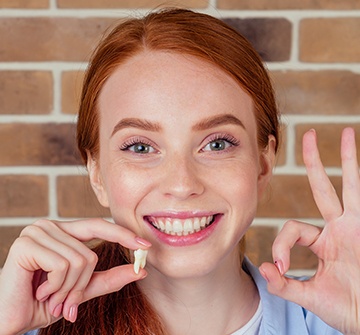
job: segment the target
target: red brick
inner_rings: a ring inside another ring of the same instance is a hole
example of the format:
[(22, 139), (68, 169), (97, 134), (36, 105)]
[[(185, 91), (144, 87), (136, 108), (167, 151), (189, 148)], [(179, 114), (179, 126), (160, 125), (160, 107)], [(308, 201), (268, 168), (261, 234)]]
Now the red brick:
[[(258, 217), (281, 218), (287, 219), (306, 218), (322, 218), (314, 202), (307, 176), (299, 175), (275, 175), (270, 184), (267, 193), (260, 202), (257, 215)], [(341, 177), (332, 177), (330, 178), (339, 196), (341, 195)]]
[(78, 110), (79, 101), (80, 101), (82, 85), (84, 74), (83, 72), (75, 71), (69, 71), (62, 73), (62, 112), (68, 114), (76, 114)]
[(0, 114), (50, 114), (53, 108), (53, 81), (51, 72), (45, 71), (0, 71)]
[(49, 6), (49, 0), (0, 0), (0, 8), (4, 8), (29, 9), (39, 9), (48, 8)]
[(106, 18), (76, 18), (54, 17), (30, 17), (8, 18), (4, 17), (0, 19), (0, 61), (78, 61), (83, 62), (87, 60), (91, 52), (105, 31), (116, 19)]
[(293, 270), (305, 269), (314, 270), (317, 268), (318, 264), (318, 259), (316, 255), (312, 253), (312, 251), (305, 247), (297, 246), (295, 246), (291, 251), (291, 264), (290, 269)]
[(248, 229), (245, 239), (246, 243), (246, 254), (253, 263), (258, 266), (265, 262), (272, 262), (272, 255), (271, 250), (273, 242), (277, 234), (277, 228), (273, 227), (257, 226), (253, 226)]
[(330, 9), (334, 10), (339, 9), (360, 9), (360, 4), (358, 0), (338, 0), (334, 1), (322, 0), (305, 0), (303, 1), (285, 0), (270, 1), (266, 0), (241, 0), (243, 1), (235, 0), (217, 0), (217, 5), (219, 9), (235, 9), (258, 10), (265, 10), (288, 9)]
[(0, 217), (40, 217), (48, 215), (48, 179), (46, 176), (26, 175), (0, 175)]
[[(162, 7), (158, 0), (104, 0), (100, 1), (96, 0), (57, 0), (57, 4), (59, 8), (157, 8)], [(207, 0), (181, 0), (181, 7), (200, 8), (205, 8), (209, 5)]]
[(100, 205), (91, 187), (87, 176), (59, 176), (57, 179), (58, 216), (66, 218), (73, 217), (111, 217), (109, 210)]
[(253, 18), (249, 19), (229, 18), (224, 18), (223, 21), (230, 25), (247, 38), (252, 44), (258, 52), (264, 61), (284, 61), (289, 60), (291, 47), (291, 37), (292, 25), (287, 19), (279, 18)]
[[(327, 167), (341, 167), (340, 151), (341, 133), (343, 129), (347, 126), (353, 127), (358, 135), (356, 139), (357, 144), (357, 148), (360, 148), (360, 124), (300, 124), (296, 126), (296, 145), (295, 149), (296, 155), (296, 163), (299, 165), (304, 165), (302, 155), (302, 138), (305, 132), (312, 128), (316, 129), (317, 135), (318, 146), (323, 164)], [(360, 163), (360, 152), (358, 152), (358, 160)]]
[[(277, 227), (259, 226), (251, 226), (247, 232), (245, 237), (246, 245), (246, 255), (255, 265), (259, 266), (265, 262), (273, 262), (272, 251), (272, 245), (277, 234)], [(316, 269), (318, 264), (317, 257), (307, 248), (298, 246), (294, 246), (291, 251), (291, 259), (290, 270), (306, 269), (311, 270)]]
[(275, 71), (271, 73), (275, 86), (279, 105), (282, 113), (287, 114), (312, 115), (358, 115), (360, 111), (360, 96), (359, 92), (360, 84), (360, 74), (354, 73), (350, 71), (333, 70), (327, 71)]
[(303, 19), (300, 23), (299, 43), (300, 55), (300, 60), (304, 62), (326, 62), (330, 63), (337, 62), (360, 62), (360, 18), (354, 18), (349, 17), (345, 18), (327, 18)]
[(45, 123), (43, 124), (29, 124), (15, 123), (13, 124), (0, 124), (0, 143), (3, 143), (0, 147), (0, 166), (49, 165), (73, 165), (82, 164), (75, 145), (75, 125), (70, 123), (66, 124)]

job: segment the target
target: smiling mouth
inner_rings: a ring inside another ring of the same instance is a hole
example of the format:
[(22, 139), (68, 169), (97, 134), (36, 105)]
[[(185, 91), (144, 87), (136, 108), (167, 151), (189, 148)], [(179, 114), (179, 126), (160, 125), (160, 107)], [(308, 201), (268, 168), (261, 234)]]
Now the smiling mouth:
[(209, 216), (197, 217), (182, 219), (175, 218), (157, 217), (146, 216), (145, 219), (148, 222), (155, 228), (163, 233), (170, 235), (184, 236), (196, 233), (204, 229), (209, 226), (214, 222), (216, 215), (211, 215)]

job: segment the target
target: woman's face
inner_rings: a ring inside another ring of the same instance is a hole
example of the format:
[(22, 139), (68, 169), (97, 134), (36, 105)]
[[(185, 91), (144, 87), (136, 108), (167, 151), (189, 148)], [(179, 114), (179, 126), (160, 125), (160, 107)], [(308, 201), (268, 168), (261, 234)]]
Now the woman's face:
[(208, 273), (235, 253), (236, 246), (253, 220), (257, 206), (258, 198), (264, 190), (270, 176), (273, 162), (275, 141), (271, 138), (267, 149), (260, 151), (257, 145), (257, 133), (253, 101), (230, 76), (217, 67), (194, 57), (173, 53), (147, 51), (139, 54), (117, 68), (104, 85), (99, 97), (100, 129), (100, 153), (96, 160), (90, 159), (88, 165), (91, 181), (100, 202), (105, 206), (109, 206), (115, 222), (133, 231), (153, 244), (148, 256), (148, 268), (156, 269), (167, 276), (178, 276), (191, 277)]

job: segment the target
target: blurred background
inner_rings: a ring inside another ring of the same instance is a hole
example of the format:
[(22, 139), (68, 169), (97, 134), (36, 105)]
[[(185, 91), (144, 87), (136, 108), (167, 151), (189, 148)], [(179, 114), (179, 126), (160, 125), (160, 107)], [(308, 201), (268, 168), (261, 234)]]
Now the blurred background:
[[(313, 128), (317, 130), (322, 159), (337, 191), (341, 196), (340, 135), (343, 127), (350, 125), (356, 129), (360, 148), (360, 0), (307, 0), (303, 1), (283, 0), (195, 0), (173, 1), (141, 0), (0, 0), (0, 268), (4, 262), (8, 249), (23, 227), (40, 218), (63, 220), (97, 216), (109, 217), (109, 213), (98, 204), (89, 186), (85, 170), (75, 147), (75, 127), (77, 107), (83, 73), (92, 50), (107, 28), (125, 17), (142, 15), (152, 9), (163, 6), (183, 6), (221, 18), (247, 37), (257, 49), (270, 71), (276, 90), (283, 123), (283, 137), (274, 177), (268, 192), (260, 205), (256, 220), (247, 235), (247, 254), (257, 265), (266, 260), (271, 261), (271, 244), (278, 231), (288, 219), (298, 219), (318, 225), (324, 224), (314, 203), (307, 180), (301, 152), (301, 138), (306, 130)], [(309, 274), (317, 267), (316, 258), (305, 248), (296, 247), (292, 253), (292, 274)]]

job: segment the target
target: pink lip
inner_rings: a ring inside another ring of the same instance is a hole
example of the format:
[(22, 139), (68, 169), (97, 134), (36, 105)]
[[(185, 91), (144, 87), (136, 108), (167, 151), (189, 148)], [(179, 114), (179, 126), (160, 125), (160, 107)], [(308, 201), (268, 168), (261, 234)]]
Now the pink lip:
[(204, 216), (214, 215), (214, 222), (204, 229), (198, 232), (191, 234), (183, 236), (171, 235), (164, 233), (157, 229), (146, 220), (144, 220), (147, 224), (151, 231), (156, 237), (160, 241), (168, 245), (178, 247), (186, 246), (190, 246), (201, 242), (208, 238), (214, 231), (217, 227), (222, 215), (220, 214), (198, 213), (189, 215), (189, 213), (169, 213), (159, 213), (150, 215), (148, 216), (168, 217), (184, 219), (191, 217)]

